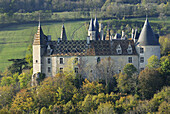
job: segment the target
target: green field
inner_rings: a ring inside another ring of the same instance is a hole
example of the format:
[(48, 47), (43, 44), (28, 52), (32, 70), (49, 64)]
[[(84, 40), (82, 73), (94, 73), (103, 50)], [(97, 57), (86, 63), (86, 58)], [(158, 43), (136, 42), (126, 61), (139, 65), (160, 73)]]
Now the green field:
[[(0, 29), (0, 71), (6, 70), (4, 69), (11, 64), (8, 60), (8, 59), (12, 59), (23, 58), (26, 54), (28, 45), (32, 44), (33, 39), (34, 35), (37, 31), (37, 25), (39, 24), (21, 24), (23, 25), (11, 26), (3, 28)], [(85, 26), (84, 25), (85, 21), (79, 21), (75, 22), (67, 22), (64, 24), (65, 26), (68, 39), (75, 39), (73, 40), (85, 39), (87, 35), (87, 30), (85, 30)], [(57, 23), (52, 22), (54, 23), (41, 23), (43, 31), (44, 31), (45, 35), (51, 35), (52, 39), (53, 40), (57, 40), (60, 36), (62, 23)]]

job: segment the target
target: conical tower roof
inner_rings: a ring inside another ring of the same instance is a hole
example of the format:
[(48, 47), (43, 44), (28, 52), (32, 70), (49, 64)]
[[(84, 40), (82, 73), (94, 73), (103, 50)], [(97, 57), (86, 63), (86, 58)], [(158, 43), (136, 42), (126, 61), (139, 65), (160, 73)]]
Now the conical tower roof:
[(39, 23), (37, 32), (34, 37), (34, 41), (33, 44), (36, 45), (40, 45), (44, 44), (45, 40), (44, 41), (45, 37), (45, 36), (41, 27), (40, 20)]
[(110, 40), (110, 29), (108, 27), (106, 36), (105, 40)]
[(157, 39), (156, 41), (155, 34), (154, 35), (153, 31), (149, 23), (148, 19), (147, 18), (144, 24), (143, 28), (140, 34), (139, 39), (137, 42), (137, 45), (145, 46), (152, 45), (159, 45), (159, 43)]
[(95, 30), (98, 30), (99, 28), (99, 24), (96, 16), (95, 15), (94, 26)]
[(93, 19), (91, 19), (89, 27), (89, 31), (94, 31), (94, 28)]
[(63, 40), (67, 40), (66, 31), (65, 32), (64, 22), (61, 29), (61, 39)]

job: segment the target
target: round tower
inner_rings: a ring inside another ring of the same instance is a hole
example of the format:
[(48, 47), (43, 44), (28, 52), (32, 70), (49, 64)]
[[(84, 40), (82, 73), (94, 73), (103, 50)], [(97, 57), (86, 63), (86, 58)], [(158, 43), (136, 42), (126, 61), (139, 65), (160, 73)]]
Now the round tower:
[(157, 56), (160, 60), (160, 47), (159, 40), (157, 40), (153, 31), (149, 23), (148, 19), (146, 19), (146, 20), (143, 27), (138, 40), (136, 44), (136, 48), (139, 55), (139, 70), (143, 70), (146, 66), (148, 62), (148, 59), (153, 55)]

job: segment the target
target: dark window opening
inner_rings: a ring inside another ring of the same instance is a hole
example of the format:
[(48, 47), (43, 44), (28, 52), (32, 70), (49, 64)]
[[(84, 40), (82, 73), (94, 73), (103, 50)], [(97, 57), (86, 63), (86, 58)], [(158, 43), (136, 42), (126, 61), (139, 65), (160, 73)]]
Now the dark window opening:
[(75, 68), (75, 73), (78, 73), (78, 68)]
[(132, 63), (132, 57), (128, 57), (128, 62), (131, 63)]
[(140, 57), (140, 63), (144, 63), (144, 57)]
[(63, 68), (60, 68), (60, 73), (63, 73)]
[(36, 63), (38, 63), (38, 60), (36, 60)]
[(140, 53), (144, 53), (144, 49), (142, 48), (140, 48)]
[(60, 58), (60, 64), (61, 64), (65, 63), (63, 62), (63, 58)]
[(52, 59), (48, 58), (48, 64), (51, 64), (51, 60)]
[(51, 71), (51, 67), (48, 67), (48, 73), (52, 72)]

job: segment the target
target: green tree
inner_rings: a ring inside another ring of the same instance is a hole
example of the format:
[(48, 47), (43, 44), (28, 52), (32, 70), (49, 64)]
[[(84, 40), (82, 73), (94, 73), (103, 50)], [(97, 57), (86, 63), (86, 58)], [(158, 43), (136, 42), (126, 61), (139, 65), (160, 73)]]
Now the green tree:
[(159, 107), (158, 112), (161, 114), (166, 114), (170, 113), (170, 104), (166, 101), (165, 101), (161, 103)]
[(34, 102), (33, 93), (29, 91), (31, 90), (24, 89), (22, 91), (18, 92), (14, 98), (11, 106), (11, 110), (18, 111), (20, 110), (26, 112), (26, 113), (30, 113), (34, 110), (34, 106), (36, 106), (36, 104), (34, 104)]
[(149, 69), (158, 68), (160, 67), (160, 62), (157, 56), (153, 55), (148, 59), (148, 63), (147, 66)]
[(165, 83), (163, 84), (167, 86), (168, 85), (169, 87), (170, 83), (170, 57), (168, 56), (163, 56), (161, 59), (161, 69), (164, 80)]
[(114, 105), (110, 103), (106, 102), (107, 103), (100, 103), (100, 105), (99, 105), (97, 110), (95, 112), (98, 114), (115, 114), (114, 107)]
[(123, 69), (123, 72), (129, 76), (132, 76), (136, 71), (137, 73), (137, 71), (136, 67), (132, 64), (129, 63), (125, 65)]
[(26, 88), (28, 83), (31, 81), (31, 75), (30, 75), (27, 73), (23, 73), (18, 76), (18, 77), (20, 85), (20, 88)]
[(11, 61), (14, 63), (8, 67), (8, 69), (11, 73), (15, 73), (19, 72), (20, 75), (22, 72), (22, 70), (25, 66), (26, 68), (27, 63), (28, 64), (25, 60), (25, 58), (21, 59), (10, 59), (7, 61)]
[(5, 86), (1, 87), (0, 85), (0, 110), (3, 106), (4, 107), (11, 104), (13, 96), (15, 95), (14, 87), (12, 86)]
[(12, 84), (13, 78), (9, 76), (7, 77), (2, 77), (1, 82), (1, 86), (8, 86)]
[(161, 76), (161, 75), (158, 70), (152, 69), (150, 69), (146, 68), (145, 70), (141, 71), (138, 78), (140, 90), (139, 89), (140, 94), (142, 97), (143, 98), (150, 99), (156, 91), (160, 90), (160, 88), (161, 88), (163, 84), (163, 80)]
[(41, 114), (48, 114), (49, 112), (47, 108), (46, 107), (42, 107), (40, 113)]
[(119, 89), (120, 92), (126, 93), (130, 94), (128, 93), (135, 94), (137, 87), (137, 75), (136, 74), (132, 75), (128, 75), (126, 74), (120, 73), (117, 79), (117, 85)]
[(33, 60), (32, 49), (32, 45), (29, 45), (27, 49), (29, 53), (27, 55), (26, 53), (25, 59), (28, 64), (28, 65), (31, 69), (33, 66)]
[(165, 75), (170, 75), (170, 57), (168, 56), (163, 56), (161, 59), (161, 69)]

